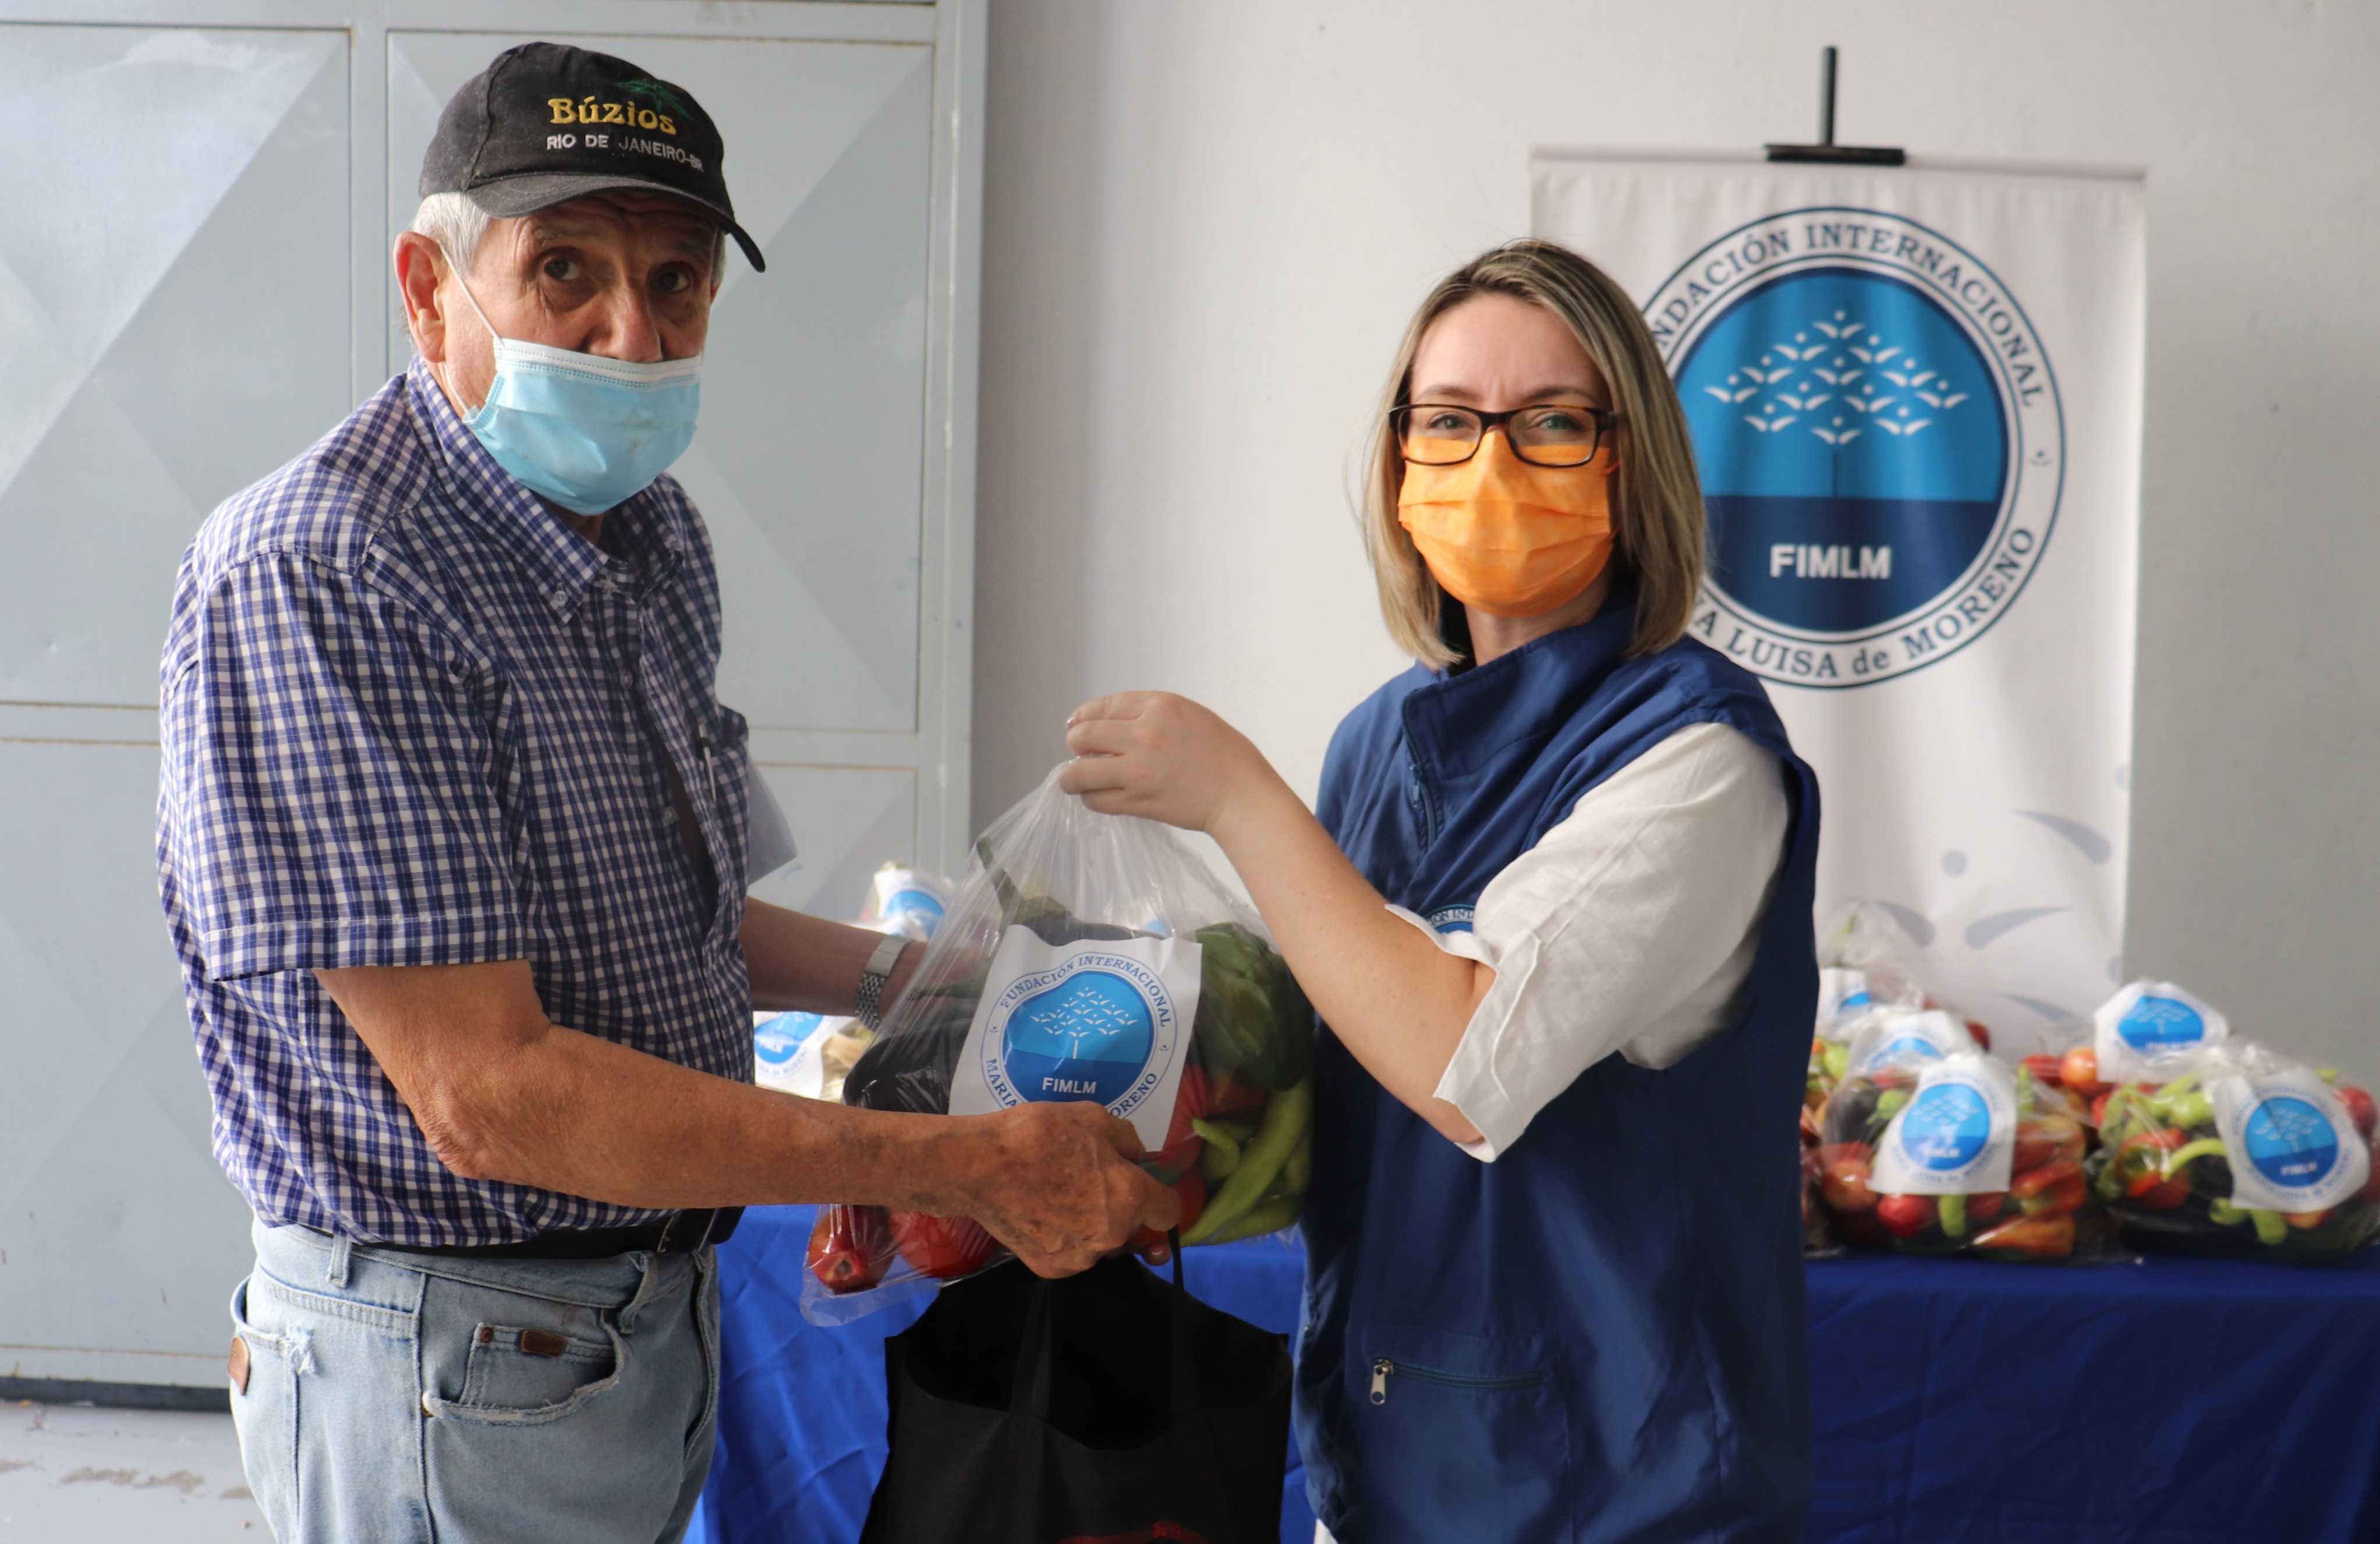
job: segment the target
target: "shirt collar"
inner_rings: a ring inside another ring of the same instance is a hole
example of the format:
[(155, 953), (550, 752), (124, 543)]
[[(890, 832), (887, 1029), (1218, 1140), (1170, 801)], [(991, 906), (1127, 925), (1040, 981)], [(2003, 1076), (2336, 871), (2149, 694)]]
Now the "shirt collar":
[(1407, 696), (1401, 711), (1410, 746), (1424, 765), (1443, 777), (1459, 777), (1490, 764), (1503, 749), (1524, 740), (1548, 736), (1565, 723), (1619, 663), (1633, 636), (1635, 617), (1633, 594), (1615, 593), (1600, 612), (1585, 622), (1542, 636), (1490, 662), (1457, 673), (1434, 675)]
[(684, 559), (672, 511), (651, 486), (605, 515), (605, 542), (619, 557), (585, 540), (499, 465), (460, 419), (424, 359), (417, 356), (407, 368), (407, 380), (415, 412), (440, 454), (434, 459), (443, 483), (463, 514), (485, 529), (530, 577), (555, 615), (567, 619), (590, 586), (606, 577), (635, 578), (640, 591), (650, 592), (674, 578)]

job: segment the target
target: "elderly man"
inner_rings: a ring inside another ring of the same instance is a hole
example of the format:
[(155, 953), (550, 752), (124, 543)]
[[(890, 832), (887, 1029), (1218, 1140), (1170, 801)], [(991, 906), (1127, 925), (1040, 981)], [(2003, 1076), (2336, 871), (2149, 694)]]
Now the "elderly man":
[(317, 445), (212, 515), (185, 558), (164, 660), (160, 884), (215, 1107), (215, 1152), (255, 1209), (258, 1266), (233, 1299), (232, 1398), (250, 1482), (280, 1540), (671, 1540), (682, 1534), (710, 1461), (717, 1356), (714, 1246), (746, 1204), (848, 1199), (976, 1218), (1044, 1275), (1079, 1270), (1178, 1208), (1141, 1170), (1132, 1127), (1089, 1104), (1038, 1104), (984, 1118), (929, 1118), (811, 1104), (751, 1087), (753, 1006), (874, 1015), (915, 967), (888, 940), (745, 898), (753, 781), (743, 720), (714, 699), (719, 597), (704, 524), (664, 468), (693, 434), (699, 364), (727, 236), (762, 266), (727, 197), (717, 130), (687, 93), (616, 58), (542, 43), (506, 51), (448, 103), (422, 170), (420, 214), (394, 254), (418, 359)]

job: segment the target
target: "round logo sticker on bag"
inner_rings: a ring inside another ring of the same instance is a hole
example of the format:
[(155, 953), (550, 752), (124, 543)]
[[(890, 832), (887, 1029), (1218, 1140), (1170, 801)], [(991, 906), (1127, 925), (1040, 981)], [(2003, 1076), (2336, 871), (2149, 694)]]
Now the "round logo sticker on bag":
[(2015, 601), (2039, 562), (2058, 514), (2064, 464), (2064, 422), (2048, 362), (2020, 302), (1977, 256), (1934, 228), (1882, 211), (1823, 206), (1767, 216), (1721, 237), (1682, 265), (1645, 307), (1646, 319), (1675, 378), (1700, 466), (1709, 526), (1709, 577), (1692, 626), (1697, 637), (1766, 678), (1813, 687), (1850, 687), (1892, 678), (1949, 656), (1988, 630)]
[(2205, 1038), (2205, 1022), (2199, 1014), (2188, 1004), (2169, 997), (2143, 994), (2124, 1013), (2118, 1025), (2118, 1032), (2130, 1046), (2145, 1053), (2196, 1044)]
[(929, 938), (932, 930), (942, 919), (945, 908), (939, 898), (922, 890), (910, 889), (898, 892), (887, 902), (885, 909), (887, 918), (914, 916), (921, 921)]
[(782, 1066), (791, 1063), (825, 1023), (823, 1015), (803, 1012), (790, 1012), (771, 1016), (755, 1028), (755, 1052), (759, 1062), (771, 1066)]
[(1935, 1172), (1956, 1171), (1973, 1163), (1991, 1137), (1991, 1113), (1983, 1097), (1973, 1088), (1957, 1083), (1939, 1083), (1924, 1088), (1900, 1117), (1900, 1142), (1909, 1161)]
[(2252, 1166), (2271, 1184), (2296, 1188), (2314, 1185), (2328, 1176), (2338, 1161), (2340, 1151), (2338, 1135), (2325, 1114), (2309, 1100), (2284, 1094), (2265, 1098), (2249, 1113), (2242, 1126), (2243, 1144)]
[(982, 1048), (984, 1078), (1001, 1104), (1090, 1100), (1119, 1116), (1127, 1116), (1159, 1086), (1176, 1052), (1178, 1015), (1163, 979), (1146, 964), (1120, 954), (1091, 952), (1073, 955), (1052, 968), (1026, 973), (1011, 983), (993, 1005)]

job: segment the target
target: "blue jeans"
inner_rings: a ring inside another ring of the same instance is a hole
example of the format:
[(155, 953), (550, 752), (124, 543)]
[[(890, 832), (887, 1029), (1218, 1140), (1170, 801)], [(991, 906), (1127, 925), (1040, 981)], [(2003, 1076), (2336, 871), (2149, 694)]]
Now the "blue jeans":
[(231, 1397), (248, 1480), (280, 1544), (674, 1544), (684, 1534), (712, 1460), (718, 1374), (718, 1291), (713, 1251), (665, 1256), (639, 1253), (586, 1261), (455, 1258), (358, 1246), (303, 1228), (256, 1226), (257, 1268), (232, 1297), (235, 1333), (249, 1348), (248, 1387)]

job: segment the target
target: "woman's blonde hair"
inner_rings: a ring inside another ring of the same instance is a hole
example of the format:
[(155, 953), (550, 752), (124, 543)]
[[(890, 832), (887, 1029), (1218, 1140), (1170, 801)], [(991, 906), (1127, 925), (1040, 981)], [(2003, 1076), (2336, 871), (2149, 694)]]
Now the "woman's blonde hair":
[(1636, 613), (1630, 654), (1666, 649), (1685, 632), (1701, 583), (1705, 549), (1705, 514), (1689, 434), (1673, 384), (1637, 307), (1611, 278), (1578, 254), (1550, 242), (1524, 238), (1492, 249), (1440, 281), (1423, 302), (1402, 335), (1373, 426), (1367, 456), (1363, 517), (1366, 540), (1389, 630), (1401, 648), (1430, 668), (1445, 669), (1460, 658), (1440, 636), (1439, 621), (1444, 594), (1397, 517), (1404, 461), (1389, 422), (1391, 410), (1407, 403), (1418, 344), (1433, 322), (1465, 302), (1484, 295), (1507, 295), (1540, 306), (1564, 322), (1599, 369), (1609, 389), (1615, 416), (1605, 453), (1617, 456), (1610, 494), (1616, 541), (1611, 570), (1634, 591)]

